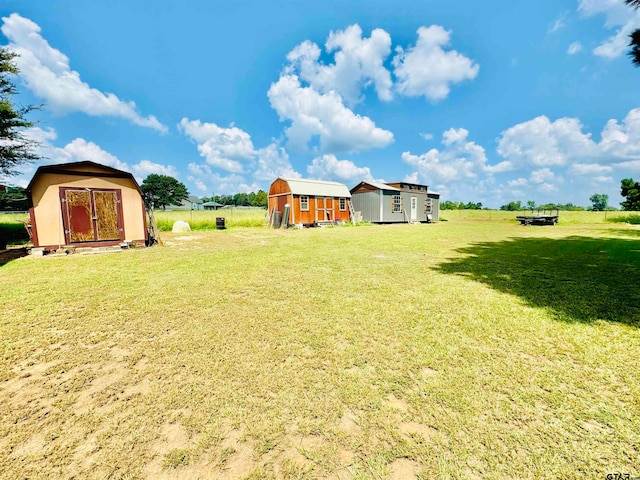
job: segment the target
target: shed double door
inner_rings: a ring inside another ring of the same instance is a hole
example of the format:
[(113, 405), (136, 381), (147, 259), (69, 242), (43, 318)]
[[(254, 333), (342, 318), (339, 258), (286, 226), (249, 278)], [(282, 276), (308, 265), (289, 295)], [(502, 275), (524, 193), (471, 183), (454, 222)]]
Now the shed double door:
[(120, 189), (92, 189), (88, 188), (82, 189), (60, 187), (60, 195), (65, 238), (68, 244), (95, 242), (124, 241), (123, 214)]
[(334, 220), (334, 199), (330, 197), (316, 197), (316, 221), (330, 221)]

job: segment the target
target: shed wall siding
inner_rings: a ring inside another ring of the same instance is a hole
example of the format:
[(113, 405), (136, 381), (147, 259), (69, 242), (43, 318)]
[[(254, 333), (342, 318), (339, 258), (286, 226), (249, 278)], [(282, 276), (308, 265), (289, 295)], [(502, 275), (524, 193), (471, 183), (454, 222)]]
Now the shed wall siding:
[(429, 196), (429, 198), (433, 200), (433, 204), (432, 219), (434, 222), (439, 220), (440, 207), (439, 204), (439, 197), (435, 197)]
[[(399, 192), (379, 190), (370, 191), (361, 190), (352, 192), (352, 202), (355, 211), (361, 211), (363, 220), (375, 223), (400, 223), (405, 222), (410, 219), (411, 211), (411, 197), (416, 197), (417, 203), (416, 221), (427, 222), (427, 214), (425, 211), (425, 199), (430, 198), (434, 200), (433, 205), (432, 220), (436, 222), (439, 218), (439, 198), (429, 197), (424, 193), (414, 192)], [(392, 212), (392, 197), (400, 194), (403, 212)]]
[(287, 193), (291, 191), (289, 186), (285, 180), (281, 179), (277, 179), (277, 180), (273, 182), (271, 186), (270, 185), (269, 195), (276, 195), (284, 193)]
[(352, 204), (355, 211), (361, 211), (363, 220), (369, 222), (380, 222), (380, 190), (374, 190), (372, 191), (362, 191), (352, 194)]
[[(408, 208), (410, 208), (409, 200), (405, 198), (403, 192), (384, 191), (383, 201), (384, 215), (383, 221), (386, 223), (391, 223), (406, 222), (406, 218), (404, 212)], [(401, 196), (402, 206), (402, 212), (392, 212), (392, 208), (393, 196), (398, 194)]]
[[(275, 210), (284, 213), (284, 203), (290, 203), (290, 216), (288, 222), (290, 224), (312, 224), (316, 222), (325, 220), (323, 217), (325, 206), (325, 199), (328, 198), (329, 202), (330, 219), (335, 220), (339, 219), (346, 222), (350, 221), (350, 216), (348, 208), (342, 212), (339, 208), (339, 197), (317, 197), (309, 195), (308, 211), (301, 210), (301, 204), (299, 195), (286, 194), (282, 195), (269, 197), (268, 201), (269, 215)], [(319, 212), (318, 208), (322, 208)]]

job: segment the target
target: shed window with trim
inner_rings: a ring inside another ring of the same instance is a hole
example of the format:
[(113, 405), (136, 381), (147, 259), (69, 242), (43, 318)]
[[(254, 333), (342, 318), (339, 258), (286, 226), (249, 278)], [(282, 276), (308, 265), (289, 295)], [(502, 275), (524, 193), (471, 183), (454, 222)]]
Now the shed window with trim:
[(309, 211), (309, 197), (307, 196), (300, 196), (300, 207), (301, 211)]
[(425, 200), (425, 212), (426, 214), (430, 214), (432, 213), (433, 205), (433, 199), (428, 198), (426, 199)]
[(339, 207), (340, 211), (346, 211), (346, 199), (344, 198), (340, 198), (339, 201)]
[(401, 196), (399, 195), (393, 195), (392, 198), (392, 213), (397, 213), (402, 212), (402, 207)]

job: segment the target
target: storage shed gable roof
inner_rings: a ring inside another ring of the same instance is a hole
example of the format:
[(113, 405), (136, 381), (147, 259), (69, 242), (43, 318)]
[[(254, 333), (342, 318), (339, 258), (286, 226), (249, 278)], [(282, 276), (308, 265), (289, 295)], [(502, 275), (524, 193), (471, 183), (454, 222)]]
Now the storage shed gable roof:
[(375, 188), (376, 189), (386, 191), (401, 191), (401, 190), (397, 188), (383, 183), (368, 181), (362, 181), (357, 185), (353, 188), (351, 189), (351, 193), (352, 192), (362, 185), (368, 185)]
[(330, 197), (341, 197), (350, 198), (351, 195), (346, 185), (336, 182), (306, 179), (281, 178), (282, 180), (286, 181), (289, 186), (291, 192), (295, 195), (323, 196)]
[(59, 174), (88, 177), (119, 178), (130, 179), (137, 190), (143, 195), (139, 185), (131, 173), (100, 164), (90, 161), (80, 161), (63, 164), (45, 165), (38, 168), (34, 174), (26, 189), (30, 193), (37, 178), (46, 173), (55, 174)]

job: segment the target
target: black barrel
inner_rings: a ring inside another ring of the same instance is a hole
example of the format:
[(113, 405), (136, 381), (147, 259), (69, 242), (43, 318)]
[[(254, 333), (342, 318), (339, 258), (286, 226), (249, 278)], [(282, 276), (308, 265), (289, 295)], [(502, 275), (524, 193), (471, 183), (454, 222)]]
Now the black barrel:
[(223, 217), (216, 217), (216, 229), (226, 229), (226, 219)]
[(281, 212), (277, 211), (274, 212), (273, 223), (273, 228), (277, 229), (280, 228), (281, 224), (281, 221), (282, 217)]

